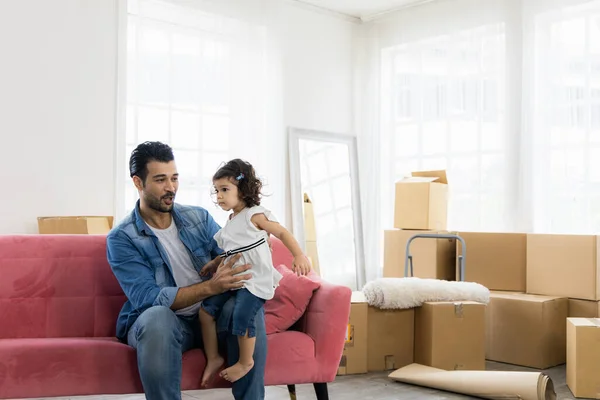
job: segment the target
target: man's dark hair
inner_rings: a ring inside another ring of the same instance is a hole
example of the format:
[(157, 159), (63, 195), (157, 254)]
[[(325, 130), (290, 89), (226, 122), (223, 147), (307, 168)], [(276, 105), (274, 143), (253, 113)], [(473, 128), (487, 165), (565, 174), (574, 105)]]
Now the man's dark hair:
[(242, 199), (247, 207), (251, 207), (260, 205), (262, 194), (262, 182), (257, 177), (253, 166), (249, 163), (240, 159), (235, 159), (228, 162), (217, 171), (213, 177), (213, 181), (224, 178), (228, 178), (237, 185), (240, 198)]
[(147, 141), (140, 144), (132, 151), (129, 162), (130, 177), (138, 176), (144, 184), (148, 174), (147, 164), (152, 161), (164, 162), (166, 163), (174, 160), (174, 155), (172, 149), (169, 145), (155, 141), (153, 142)]

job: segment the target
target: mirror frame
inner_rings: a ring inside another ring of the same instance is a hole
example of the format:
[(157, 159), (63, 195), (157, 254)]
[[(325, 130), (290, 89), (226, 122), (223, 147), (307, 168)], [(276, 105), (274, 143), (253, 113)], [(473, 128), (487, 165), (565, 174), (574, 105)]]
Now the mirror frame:
[[(364, 250), (362, 213), (361, 211), (360, 190), (358, 167), (357, 140), (355, 136), (298, 128), (288, 127), (289, 149), (290, 183), (293, 234), (305, 251), (305, 241), (303, 207), (303, 195), (301, 181), (300, 150), (299, 145), (300, 139), (305, 139), (347, 145), (349, 154), (349, 164), (352, 196), (351, 201), (353, 216), (354, 240), (356, 266), (356, 280), (357, 290), (362, 290), (366, 282), (366, 270)], [(321, 266), (322, 273), (326, 266)]]

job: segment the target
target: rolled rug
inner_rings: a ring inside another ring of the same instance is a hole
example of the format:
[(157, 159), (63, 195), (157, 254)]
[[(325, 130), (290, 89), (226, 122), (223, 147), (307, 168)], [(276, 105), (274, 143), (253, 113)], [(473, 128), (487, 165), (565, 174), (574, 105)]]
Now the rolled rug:
[(501, 400), (513, 399), (528, 400), (556, 400), (556, 395), (552, 381), (546, 374), (536, 372), (500, 371), (464, 371), (460, 370), (448, 371), (414, 363), (390, 373), (389, 378), (396, 381), (421, 386), (488, 399)]
[(474, 282), (460, 282), (426, 278), (406, 277), (404, 278), (380, 278), (369, 282), (363, 287), (362, 291), (369, 305), (382, 309), (408, 309), (421, 306), (425, 302), (464, 301), (474, 301), (488, 305), (490, 294), (489, 289), (482, 285)]

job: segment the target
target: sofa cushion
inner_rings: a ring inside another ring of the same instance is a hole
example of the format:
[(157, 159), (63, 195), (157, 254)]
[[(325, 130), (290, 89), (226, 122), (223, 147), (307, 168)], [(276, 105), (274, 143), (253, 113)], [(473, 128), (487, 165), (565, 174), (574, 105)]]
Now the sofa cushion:
[(265, 303), (265, 316), (266, 330), (267, 334), (271, 334), (285, 331), (289, 328), (302, 317), (312, 297), (314, 291), (320, 287), (320, 283), (313, 279), (315, 275), (303, 276), (298, 276), (285, 265), (280, 265), (275, 267), (283, 276), (273, 298)]
[(142, 388), (137, 371), (137, 361), (134, 349), (117, 341), (113, 338), (52, 338), (50, 339), (0, 339), (0, 398), (10, 398), (25, 397), (29, 398), (63, 396), (67, 393), (73, 395), (132, 393), (140, 392)]
[(0, 339), (15, 338), (104, 337), (115, 335), (116, 316), (126, 299), (108, 264), (106, 257), (106, 237), (102, 235), (6, 235), (0, 237), (0, 272), (3, 277), (0, 281), (0, 319), (14, 322), (0, 328)]

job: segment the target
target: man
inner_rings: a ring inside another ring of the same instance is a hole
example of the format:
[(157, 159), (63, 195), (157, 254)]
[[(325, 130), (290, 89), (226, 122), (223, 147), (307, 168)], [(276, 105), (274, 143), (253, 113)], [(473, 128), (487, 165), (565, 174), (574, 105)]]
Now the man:
[[(138, 367), (147, 400), (172, 400), (181, 398), (182, 354), (190, 348), (201, 346), (198, 312), (201, 301), (206, 298), (242, 286), (242, 281), (251, 278), (251, 274), (242, 274), (252, 266), (231, 269), (237, 258), (225, 263), (219, 262), (221, 251), (212, 237), (220, 228), (206, 210), (200, 207), (178, 205), (174, 202), (178, 186), (178, 174), (172, 150), (168, 145), (158, 142), (144, 142), (132, 151), (129, 164), (130, 173), (140, 197), (133, 212), (108, 234), (107, 241), (107, 253), (108, 261), (127, 298), (117, 320), (117, 337), (137, 350)], [(263, 310), (256, 317), (256, 346), (254, 355), (255, 365), (249, 374), (233, 384), (233, 395), (236, 400), (264, 399), (264, 371), (266, 360), (266, 337)], [(219, 332), (223, 333), (230, 366), (238, 359), (237, 337), (227, 332), (234, 303), (229, 301), (223, 309), (218, 321)], [(198, 274), (204, 266), (215, 272), (208, 280)], [(197, 371), (199, 380), (203, 371)]]

